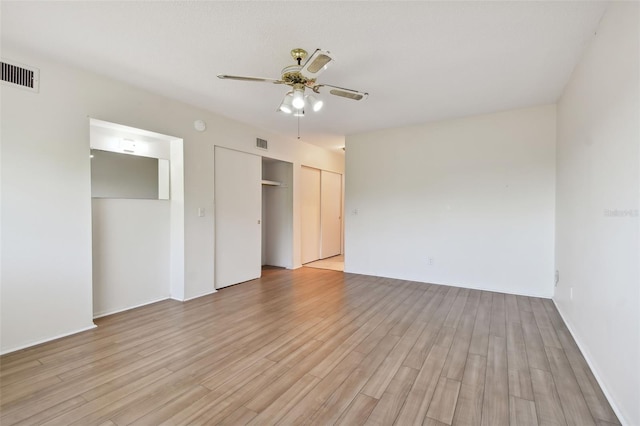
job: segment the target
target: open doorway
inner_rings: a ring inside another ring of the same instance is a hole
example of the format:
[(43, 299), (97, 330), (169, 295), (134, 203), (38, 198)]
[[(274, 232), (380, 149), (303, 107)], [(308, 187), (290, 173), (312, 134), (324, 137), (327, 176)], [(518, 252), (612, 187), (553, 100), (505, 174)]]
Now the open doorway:
[(291, 269), (293, 265), (293, 163), (262, 157), (262, 266), (278, 267)]
[(304, 266), (344, 271), (344, 261), (342, 249), (342, 175), (334, 172), (302, 166), (301, 171), (301, 187), (302, 193), (301, 216), (301, 261)]

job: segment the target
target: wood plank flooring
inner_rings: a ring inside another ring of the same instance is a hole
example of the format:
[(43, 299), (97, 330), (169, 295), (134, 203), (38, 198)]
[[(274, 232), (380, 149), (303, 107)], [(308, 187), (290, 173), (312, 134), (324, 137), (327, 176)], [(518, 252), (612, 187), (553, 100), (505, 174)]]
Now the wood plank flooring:
[(226, 288), (217, 293), (184, 303), (169, 300), (96, 320), (99, 328), (0, 357), (0, 425), (246, 425), (338, 424), (343, 425), (590, 425), (619, 423), (552, 302), (548, 300), (343, 273), (303, 267), (294, 271), (266, 268), (261, 279)]

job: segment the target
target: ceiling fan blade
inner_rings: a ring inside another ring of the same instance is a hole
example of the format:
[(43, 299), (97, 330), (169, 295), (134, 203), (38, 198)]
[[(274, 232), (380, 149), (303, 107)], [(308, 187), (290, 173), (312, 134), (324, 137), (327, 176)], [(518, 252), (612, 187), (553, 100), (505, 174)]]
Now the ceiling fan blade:
[(279, 80), (267, 78), (240, 76), (220, 74), (216, 76), (221, 79), (227, 79), (243, 81), (266, 82), (276, 84), (284, 84), (283, 80)]
[(308, 59), (305, 63), (300, 71), (302, 75), (308, 78), (315, 78), (323, 72), (334, 59), (332, 55), (329, 51), (324, 51), (320, 49), (316, 49), (316, 50)]
[(325, 87), (329, 88), (329, 93), (333, 95), (355, 100), (360, 100), (368, 98), (368, 93), (350, 89), (329, 85), (318, 85), (313, 88), (315, 92), (319, 93), (318, 88)]

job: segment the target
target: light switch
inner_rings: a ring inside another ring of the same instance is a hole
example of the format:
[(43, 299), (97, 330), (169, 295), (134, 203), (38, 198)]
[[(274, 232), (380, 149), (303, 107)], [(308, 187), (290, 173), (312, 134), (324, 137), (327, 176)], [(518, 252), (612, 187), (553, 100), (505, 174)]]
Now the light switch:
[(198, 217), (204, 217), (205, 215), (205, 209), (203, 208), (198, 208)]

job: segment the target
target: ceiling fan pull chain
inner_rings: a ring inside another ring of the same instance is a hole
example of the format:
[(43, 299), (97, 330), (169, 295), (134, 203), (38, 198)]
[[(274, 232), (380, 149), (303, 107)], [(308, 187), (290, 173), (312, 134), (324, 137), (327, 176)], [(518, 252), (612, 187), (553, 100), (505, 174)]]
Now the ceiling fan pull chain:
[(298, 114), (297, 121), (297, 139), (300, 140), (300, 117)]

